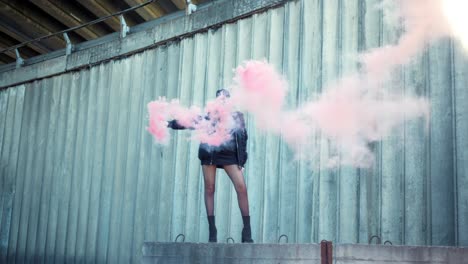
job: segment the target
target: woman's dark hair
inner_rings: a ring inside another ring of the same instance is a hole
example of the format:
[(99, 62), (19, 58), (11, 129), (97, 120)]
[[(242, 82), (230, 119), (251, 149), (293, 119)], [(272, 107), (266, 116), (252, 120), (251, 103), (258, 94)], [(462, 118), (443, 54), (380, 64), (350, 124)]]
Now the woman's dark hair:
[(216, 93), (216, 97), (220, 97), (218, 96), (223, 95), (228, 98), (230, 97), (230, 94), (228, 90), (224, 89), (219, 89), (221, 90), (217, 90)]

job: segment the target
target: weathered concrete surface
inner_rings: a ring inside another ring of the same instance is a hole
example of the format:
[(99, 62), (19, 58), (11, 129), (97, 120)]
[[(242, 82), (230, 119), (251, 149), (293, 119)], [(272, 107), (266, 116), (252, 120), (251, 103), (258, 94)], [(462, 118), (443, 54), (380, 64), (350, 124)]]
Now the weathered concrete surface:
[[(176, 263), (180, 264), (207, 263), (296, 263), (321, 263), (320, 256), (320, 244), (223, 244), (195, 243), (159, 243), (145, 242), (143, 246), (143, 255), (141, 263)], [(438, 264), (442, 263), (455, 264), (468, 263), (468, 248), (447, 247), (399, 246), (386, 246), (351, 244), (339, 244), (334, 246), (333, 253), (333, 264), (403, 263), (410, 264), (415, 263)]]
[(357, 264), (380, 263), (425, 263), (430, 264), (440, 263), (455, 264), (468, 263), (468, 248), (454, 247), (436, 247), (414, 246), (385, 246), (350, 244), (344, 244), (334, 246), (334, 264)]
[(306, 263), (311, 264), (320, 263), (320, 244), (250, 244), (198, 243), (159, 243), (145, 242), (143, 246), (143, 254), (142, 263), (192, 263), (208, 264), (231, 263), (283, 263), (298, 264)]
[(207, 30), (211, 27), (218, 27), (227, 22), (231, 22), (255, 12), (285, 3), (292, 0), (269, 0), (249, 1), (245, 0), (239, 1), (223, 0), (200, 6), (196, 12), (189, 16), (184, 15), (183, 11), (166, 18), (149, 22), (132, 28), (129, 35), (125, 38), (120, 38), (118, 32), (105, 37), (101, 40), (97, 40), (75, 46), (72, 54), (67, 56), (64, 51), (56, 52), (26, 61), (23, 67), (16, 69), (11, 65), (0, 67), (0, 89), (30, 81), (90, 66), (118, 57), (127, 56), (145, 49), (163, 44), (168, 41), (177, 40)]

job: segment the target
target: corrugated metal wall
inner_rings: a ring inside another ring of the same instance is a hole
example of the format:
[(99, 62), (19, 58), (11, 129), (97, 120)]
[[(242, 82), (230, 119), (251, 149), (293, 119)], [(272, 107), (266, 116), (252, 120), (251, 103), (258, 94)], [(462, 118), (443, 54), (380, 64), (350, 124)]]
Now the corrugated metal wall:
[[(399, 32), (384, 25), (381, 12), (372, 8), (376, 0), (305, 0), (290, 2), (282, 7), (258, 14), (240, 21), (126, 58), (79, 71), (37, 81), (0, 91), (1, 198), (0, 203), (0, 262), (106, 261), (111, 263), (137, 261), (143, 241), (173, 241), (179, 233), (185, 234), (185, 241), (206, 241), (208, 233), (203, 198), (203, 183), (197, 154), (198, 144), (188, 141), (189, 131), (175, 132), (168, 147), (156, 146), (145, 128), (147, 123), (146, 104), (157, 97), (180, 98), (184, 105), (201, 105), (214, 97), (215, 90), (231, 83), (232, 69), (244, 60), (266, 58), (280, 69), (290, 81), (288, 107), (296, 107), (316, 94), (329, 82), (358, 68), (353, 56), (359, 51), (396, 41)], [(376, 235), (395, 244), (452, 245), (468, 246), (468, 57), (451, 41), (443, 40), (433, 46), (413, 63), (397, 72), (393, 85), (403, 87), (405, 93), (428, 95), (432, 104), (431, 127), (426, 131), (424, 121), (408, 123), (383, 142), (374, 145), (378, 162), (372, 169), (361, 170), (345, 167), (334, 169), (311, 170), (307, 163), (294, 161), (292, 151), (277, 137), (263, 134), (255, 128), (254, 120), (248, 117), (249, 157), (245, 174), (249, 193), (254, 241), (263, 243), (276, 242), (281, 234), (286, 234), (291, 242), (318, 242), (323, 239), (332, 240), (336, 243), (367, 243), (370, 236)], [(219, 240), (223, 241), (230, 236), (239, 242), (242, 223), (234, 189), (224, 172), (218, 171), (216, 191), (216, 210)], [(323, 138), (314, 138), (321, 155), (318, 164), (334, 151)]]

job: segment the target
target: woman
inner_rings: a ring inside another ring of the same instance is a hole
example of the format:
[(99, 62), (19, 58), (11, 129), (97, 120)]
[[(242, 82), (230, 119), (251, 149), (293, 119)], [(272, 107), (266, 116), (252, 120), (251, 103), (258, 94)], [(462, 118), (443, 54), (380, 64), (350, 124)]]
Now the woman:
[[(248, 199), (247, 190), (243, 174), (243, 168), (247, 159), (246, 145), (248, 137), (245, 125), (243, 114), (239, 112), (233, 112), (232, 116), (236, 123), (236, 128), (231, 130), (231, 139), (219, 147), (214, 147), (204, 143), (200, 144), (198, 156), (201, 162), (204, 177), (205, 197), (205, 204), (209, 227), (209, 242), (217, 242), (217, 231), (215, 223), (214, 206), (215, 180), (217, 168), (223, 168), (233, 183), (237, 193), (238, 203), (243, 220), (242, 243), (252, 243)], [(177, 123), (177, 119), (169, 122), (168, 127), (175, 129), (184, 129), (188, 128)], [(216, 97), (223, 97), (227, 99), (231, 96), (227, 90), (221, 89), (216, 92)], [(205, 119), (209, 120), (209, 112)]]

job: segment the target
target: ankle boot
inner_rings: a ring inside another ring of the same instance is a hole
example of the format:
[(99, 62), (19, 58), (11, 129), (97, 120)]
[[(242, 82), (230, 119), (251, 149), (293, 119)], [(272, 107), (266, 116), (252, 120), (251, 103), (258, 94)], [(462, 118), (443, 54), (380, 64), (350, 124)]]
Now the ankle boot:
[(250, 217), (251, 216), (242, 216), (243, 220), (244, 228), (243, 226), (242, 235), (242, 243), (252, 243), (254, 242), (251, 237)]
[(215, 217), (213, 216), (208, 216), (209, 230), (209, 242), (217, 242), (217, 230), (215, 224)]

